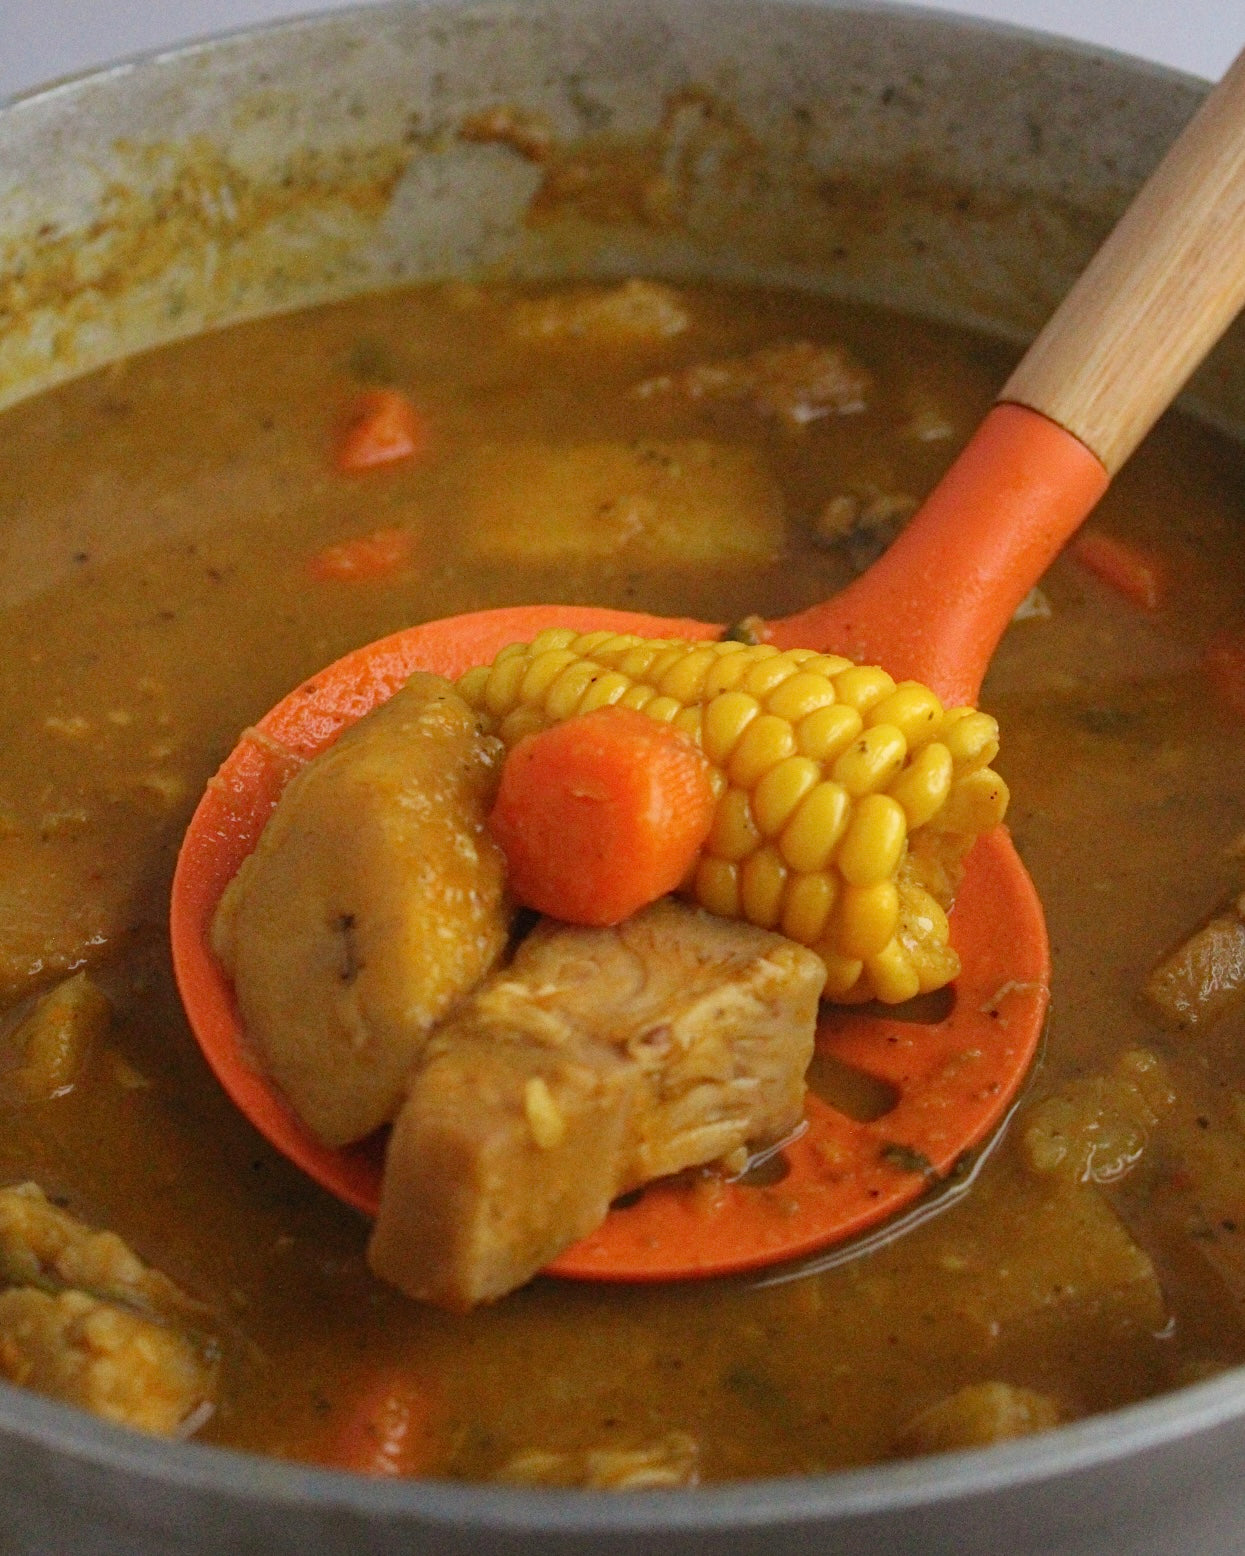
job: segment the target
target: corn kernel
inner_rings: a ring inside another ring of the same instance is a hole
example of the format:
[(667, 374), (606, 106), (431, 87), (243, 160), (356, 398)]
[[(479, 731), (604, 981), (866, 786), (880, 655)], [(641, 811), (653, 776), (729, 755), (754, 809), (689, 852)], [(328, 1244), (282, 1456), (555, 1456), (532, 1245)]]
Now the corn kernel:
[(988, 714), (970, 709), (952, 711), (957, 715), (948, 729), (945, 721), (941, 738), (951, 753), (957, 777), (963, 776), (989, 764), (997, 754), (999, 747), (997, 722)]
[(462, 676), (457, 684), (459, 692), (467, 702), (474, 706), (478, 706), (483, 702), (484, 692), (491, 674), (491, 666), (477, 666), (469, 670)]
[(732, 751), (727, 763), (728, 774), (732, 782), (746, 788), (751, 788), (767, 770), (795, 752), (795, 737), (790, 723), (773, 715), (762, 713), (750, 722)]
[(907, 818), (901, 805), (888, 795), (873, 793), (859, 800), (836, 856), (836, 863), (843, 878), (849, 885), (865, 887), (890, 878), (897, 867), (905, 845), (907, 833)]
[(836, 875), (822, 872), (794, 874), (790, 879), (784, 903), (781, 924), (782, 933), (804, 945), (813, 945), (824, 935), (839, 890)]
[(798, 673), (798, 665), (785, 653), (761, 661), (751, 667), (743, 679), (742, 689), (764, 702), (769, 694)]
[[(618, 635), (607, 630), (600, 630), (576, 636), (569, 645), (579, 656), (597, 659), (599, 663), (601, 650), (617, 643)], [(642, 641), (634, 637), (630, 639), (631, 645)]]
[(884, 671), (877, 667), (853, 665), (833, 677), (838, 700), (856, 709), (862, 715), (895, 689), (895, 681)]
[(781, 831), (802, 799), (820, 780), (821, 770), (818, 764), (805, 757), (791, 756), (781, 761), (764, 773), (755, 786), (752, 797), (754, 817), (763, 835), (772, 838)]
[(920, 991), (920, 978), (909, 956), (896, 938), (892, 938), (880, 952), (865, 960), (865, 968), (875, 996), (886, 1003), (896, 1004), (914, 998)]
[(767, 846), (752, 852), (740, 865), (740, 899), (743, 918), (761, 928), (774, 928), (780, 920), (783, 896), (789, 873), (785, 864), (775, 848)]
[(545, 712), (553, 722), (561, 722), (573, 716), (578, 710), (580, 701), (596, 678), (604, 672), (591, 660), (580, 660), (565, 668), (552, 683), (545, 695), (544, 702)]
[(552, 648), (535, 655), (529, 660), (527, 670), (520, 683), (518, 698), (520, 702), (540, 702), (552, 684), (566, 667), (581, 661), (581, 657), (568, 648)]
[(708, 672), (718, 660), (711, 648), (703, 648), (684, 655), (659, 678), (658, 687), (662, 694), (674, 697), (684, 705), (700, 701)]
[(577, 713), (581, 715), (599, 708), (612, 705), (620, 701), (631, 684), (628, 678), (617, 671), (606, 670), (595, 679), (581, 698), (577, 707)]
[[(529, 646), (527, 652), (529, 658), (538, 657), (548, 650), (565, 650), (576, 642), (578, 635), (572, 629), (550, 628), (539, 633)], [(581, 650), (581, 656), (585, 651)]]
[(952, 758), (946, 746), (936, 740), (923, 746), (890, 784), (887, 791), (904, 809), (910, 831), (919, 828), (932, 818), (944, 805), (951, 788), (953, 769)]
[(915, 751), (938, 735), (943, 716), (942, 703), (932, 690), (916, 682), (901, 682), (892, 693), (871, 707), (865, 719), (868, 726), (884, 723), (894, 724), (904, 735), (909, 751)]
[(697, 866), (694, 887), (695, 899), (709, 911), (723, 917), (735, 919), (741, 917), (738, 872), (738, 866), (734, 863), (710, 856), (703, 856)]
[(495, 663), (485, 690), (485, 703), (489, 712), (500, 718), (512, 710), (517, 700), (518, 691), (527, 669), (527, 660), (521, 656), (516, 655)]
[(998, 774), (988, 767), (976, 769), (953, 783), (946, 804), (938, 818), (939, 829), (959, 833), (976, 834), (989, 830), (1004, 818), (1009, 800), (1008, 786)]
[(535, 1143), (542, 1150), (554, 1149), (562, 1143), (566, 1135), (567, 1125), (565, 1116), (557, 1105), (543, 1077), (536, 1075), (529, 1077), (525, 1084), (524, 1095), (524, 1112)]
[(839, 954), (829, 943), (821, 942), (814, 947), (827, 969), (827, 978), (822, 997), (832, 1000), (841, 1000), (857, 986), (863, 969), (863, 960), (850, 958)]
[(742, 860), (761, 846), (763, 839), (753, 817), (750, 797), (746, 790), (733, 787), (728, 789), (717, 805), (705, 848), (708, 853), (720, 859), (731, 861)]
[(865, 730), (831, 765), (831, 775), (854, 799), (885, 787), (900, 770), (906, 754), (906, 743), (901, 732), (894, 725), (880, 724)]
[(656, 690), (641, 683), (633, 683), (619, 700), (618, 705), (642, 712), (657, 695)]
[(801, 872), (815, 872), (823, 870), (830, 861), (850, 819), (851, 803), (846, 791), (838, 784), (826, 781), (818, 783), (800, 803), (782, 833), (779, 842), (780, 851), (792, 869)]
[(858, 711), (843, 704), (835, 704), (810, 713), (799, 722), (796, 729), (796, 743), (800, 753), (822, 764), (832, 763), (861, 733), (863, 722)]
[(644, 676), (666, 645), (658, 642), (648, 642), (629, 649), (623, 654), (616, 667), (623, 673), (635, 679)]
[(898, 892), (894, 882), (888, 880), (865, 886), (845, 886), (839, 896), (836, 908), (837, 945), (840, 952), (850, 958), (866, 959), (879, 953), (895, 933), (899, 910)]
[[(756, 649), (742, 644), (720, 644), (716, 661), (707, 673), (703, 690), (706, 701), (724, 692), (737, 689), (751, 668), (756, 662)], [(725, 654), (720, 651), (728, 646), (737, 649), (737, 653)]]
[(672, 723), (681, 710), (681, 704), (674, 698), (666, 696), (658, 695), (644, 707), (645, 716), (662, 723)]
[(834, 684), (826, 676), (810, 673), (802, 669), (772, 690), (765, 700), (767, 711), (797, 723), (816, 710), (835, 704)]
[(549, 722), (538, 707), (521, 704), (511, 711), (502, 721), (497, 732), (499, 737), (508, 749), (524, 737), (548, 727)]
[(724, 767), (749, 724), (760, 714), (759, 703), (744, 692), (724, 692), (705, 706), (702, 730), (702, 748), (709, 762)]

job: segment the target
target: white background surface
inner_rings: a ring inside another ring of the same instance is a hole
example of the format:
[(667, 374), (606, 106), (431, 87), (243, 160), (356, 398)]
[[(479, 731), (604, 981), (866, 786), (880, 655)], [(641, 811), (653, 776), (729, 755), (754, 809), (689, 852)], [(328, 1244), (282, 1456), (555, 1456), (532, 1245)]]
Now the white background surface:
[[(344, 6), (351, 0), (157, 0), (0, 0), (0, 99), (60, 76), (123, 56), (263, 20)], [(1109, 46), (1216, 80), (1245, 42), (1245, 0), (953, 0), (936, 0), (936, 7), (1023, 25)]]

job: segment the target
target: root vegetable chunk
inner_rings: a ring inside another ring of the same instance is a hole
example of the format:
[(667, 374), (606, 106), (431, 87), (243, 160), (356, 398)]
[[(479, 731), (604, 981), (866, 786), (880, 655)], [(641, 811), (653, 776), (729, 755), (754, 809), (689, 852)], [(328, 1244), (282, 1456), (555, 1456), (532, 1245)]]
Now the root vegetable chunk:
[(332, 1146), (360, 1139), (395, 1116), (408, 1075), (433, 1025), (494, 966), (507, 940), (509, 918), (502, 855), (484, 825), (496, 782), (500, 746), (482, 735), (476, 715), (441, 678), (418, 673), (387, 703), (359, 722), (291, 781), (252, 855), (224, 895), (213, 929), (213, 946), (233, 980), (243, 1023), (261, 1061), (315, 1135)]
[(505, 970), (496, 974), (434, 1032), (393, 1132), (369, 1261), (376, 1272), (414, 1296), (460, 1310), (505, 1294), (602, 1221), (613, 1198), (657, 1177), (721, 1159), (740, 1148), (778, 1140), (799, 1123), (824, 968), (814, 954), (779, 936), (667, 900), (610, 929), (573, 928), (542, 921)]

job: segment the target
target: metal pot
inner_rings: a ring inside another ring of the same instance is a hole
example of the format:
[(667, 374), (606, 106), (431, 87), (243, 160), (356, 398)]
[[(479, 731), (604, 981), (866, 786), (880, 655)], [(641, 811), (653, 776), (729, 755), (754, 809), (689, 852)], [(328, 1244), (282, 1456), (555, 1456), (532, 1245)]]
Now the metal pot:
[[(233, 320), (401, 281), (484, 269), (522, 274), (665, 272), (768, 279), (896, 304), (1022, 337), (1043, 319), (1199, 99), (1201, 84), (1126, 59), (1015, 31), (889, 7), (745, 0), (445, 0), (383, 6), (280, 25), (119, 66), (34, 94), (0, 111), (0, 405), (138, 348)], [(0, 1550), (51, 1556), (230, 1552), (623, 1553), (958, 1553), (962, 1556), (1213, 1556), (1245, 1545), (1245, 1376), (1234, 1374), (1017, 1444), (852, 1472), (657, 1495), (527, 1492), (438, 1483), (378, 1483), (205, 1447), (149, 1441), (21, 1391), (0, 1386)], [(460, 138), (463, 117), (501, 102), (544, 111), (561, 143), (629, 144), (642, 175), (626, 197), (595, 206), (508, 147)], [(1245, 332), (1234, 331), (1193, 386), (1201, 409), (1226, 425), (1245, 425)], [(9, 534), (9, 589), (51, 581), (58, 563)]]

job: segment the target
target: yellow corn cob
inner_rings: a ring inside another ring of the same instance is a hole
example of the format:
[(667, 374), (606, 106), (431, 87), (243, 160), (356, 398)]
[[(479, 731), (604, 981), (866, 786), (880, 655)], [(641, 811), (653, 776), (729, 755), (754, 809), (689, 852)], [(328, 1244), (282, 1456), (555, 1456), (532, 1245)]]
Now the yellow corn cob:
[(606, 705), (628, 706), (685, 731), (709, 758), (718, 803), (711, 831), (685, 889), (708, 910), (779, 931), (819, 952), (827, 967), (827, 998), (896, 1003), (947, 984), (960, 970), (945, 915), (958, 880), (960, 861), (978, 834), (1002, 819), (1009, 798), (1005, 782), (988, 766), (999, 748), (996, 721), (970, 707), (945, 710), (932, 690), (837, 656), (728, 641), (690, 642), (555, 629), (501, 651), (492, 665), (467, 671), (457, 686), (508, 748), (525, 734)]

